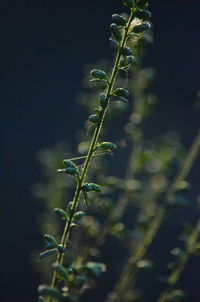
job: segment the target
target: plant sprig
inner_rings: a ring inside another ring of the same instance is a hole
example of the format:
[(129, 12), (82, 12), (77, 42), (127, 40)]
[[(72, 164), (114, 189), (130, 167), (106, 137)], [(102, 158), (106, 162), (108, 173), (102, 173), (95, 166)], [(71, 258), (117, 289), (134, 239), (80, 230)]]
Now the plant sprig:
[(81, 194), (90, 191), (100, 192), (100, 187), (96, 184), (85, 182), (90, 164), (96, 150), (100, 150), (112, 153), (116, 147), (115, 144), (109, 142), (98, 144), (99, 139), (105, 118), (108, 106), (113, 97), (121, 101), (127, 103), (128, 92), (125, 88), (115, 87), (116, 80), (119, 70), (122, 68), (128, 69), (134, 62), (134, 57), (132, 51), (127, 44), (129, 37), (134, 34), (140, 36), (142, 32), (150, 27), (149, 22), (143, 22), (143, 19), (149, 17), (149, 14), (145, 14), (141, 15), (141, 20), (138, 25), (133, 23), (134, 18), (137, 17), (140, 10), (147, 5), (147, 1), (143, 1), (139, 0), (136, 2), (132, 0), (124, 0), (123, 2), (130, 10), (130, 14), (127, 20), (119, 15), (112, 18), (115, 23), (111, 24), (112, 39), (117, 46), (117, 54), (110, 78), (103, 70), (92, 70), (91, 74), (93, 77), (93, 82), (104, 82), (107, 87), (107, 91), (99, 96), (99, 106), (95, 110), (95, 114), (89, 117), (89, 119), (92, 124), (89, 130), (94, 130), (93, 136), (90, 145), (89, 150), (82, 169), (76, 166), (73, 161), (68, 160), (64, 160), (65, 169), (59, 169), (59, 172), (69, 174), (75, 177), (77, 183), (73, 201), (69, 203), (66, 213), (61, 209), (56, 209), (56, 212), (62, 216), (66, 221), (60, 244), (51, 235), (46, 235), (47, 247), (50, 249), (42, 253), (43, 254), (49, 255), (51, 247), (57, 250), (57, 260), (53, 267), (54, 271), (51, 286), (40, 285), (39, 290), (41, 295), (39, 299), (41, 301), (43, 296), (47, 297), (47, 301), (60, 300), (65, 297), (59, 287), (60, 275), (68, 277), (64, 267), (64, 255), (68, 244), (68, 240), (73, 226), (75, 218), (78, 214), (77, 211)]

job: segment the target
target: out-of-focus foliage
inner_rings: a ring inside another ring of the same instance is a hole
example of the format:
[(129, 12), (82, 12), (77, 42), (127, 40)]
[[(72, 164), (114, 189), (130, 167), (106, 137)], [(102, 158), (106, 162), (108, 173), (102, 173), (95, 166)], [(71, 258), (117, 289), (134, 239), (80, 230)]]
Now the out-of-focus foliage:
[[(79, 301), (85, 290), (96, 286), (98, 278), (106, 271), (106, 264), (102, 262), (102, 247), (108, 241), (113, 239), (126, 256), (123, 263), (120, 258), (108, 268), (114, 271), (117, 265), (119, 273), (116, 284), (106, 299), (110, 302), (119, 302), (144, 301), (145, 293), (140, 289), (136, 288), (135, 284), (138, 274), (154, 269), (156, 264), (150, 259), (146, 253), (164, 220), (169, 213), (177, 213), (189, 205), (187, 196), (190, 186), (186, 179), (200, 148), (200, 139), (198, 135), (190, 151), (186, 152), (177, 133), (171, 131), (156, 138), (146, 139), (145, 130), (145, 121), (150, 118), (153, 109), (157, 102), (157, 98), (151, 91), (150, 86), (154, 76), (154, 70), (150, 68), (142, 68), (142, 61), (145, 43), (153, 43), (151, 29), (144, 33), (141, 40), (141, 33), (150, 27), (148, 5), (147, 1), (139, 0), (135, 2), (131, 0), (124, 0), (124, 4), (136, 15), (128, 27), (128, 37), (127, 44), (120, 48), (121, 43), (128, 21), (126, 14), (112, 16), (113, 20), (111, 27), (111, 43), (122, 56), (119, 65), (117, 83), (108, 97), (104, 89), (110, 85), (108, 76), (111, 72), (109, 63), (105, 61), (86, 68), (86, 75), (83, 81), (86, 91), (77, 96), (78, 103), (84, 106), (89, 113), (89, 118), (85, 125), (85, 131), (79, 131), (76, 136), (78, 143), (76, 154), (71, 153), (69, 143), (60, 143), (52, 149), (41, 150), (38, 155), (44, 174), (44, 181), (33, 186), (34, 193), (43, 205), (43, 212), (38, 219), (46, 244), (46, 248), (40, 255), (40, 263), (38, 267), (45, 282), (51, 279), (52, 271), (54, 271), (52, 286), (41, 285), (39, 289), (40, 295), (39, 301)], [(175, 256), (176, 261), (168, 265), (171, 271), (167, 277), (159, 277), (165, 284), (164, 292), (159, 295), (158, 302), (181, 301), (187, 295), (181, 290), (175, 287), (190, 256), (194, 254), (199, 254), (199, 222), (196, 227), (185, 228), (182, 234), (184, 238), (184, 249), (174, 248), (171, 253)], [(119, 167), (123, 169), (119, 176), (111, 174), (113, 169), (109, 162), (116, 150), (116, 144), (111, 141), (107, 141), (107, 136), (112, 134), (109, 129), (121, 115), (127, 116), (129, 121), (124, 123), (124, 136), (118, 138), (117, 147), (120, 152), (119, 159)], [(103, 130), (100, 139), (90, 154), (91, 138), (102, 121), (102, 111), (110, 102)], [(89, 153), (93, 159), (88, 170), (88, 176), (92, 181), (83, 181), (82, 172)], [(82, 191), (81, 202), (74, 207), (73, 190), (76, 181), (78, 185), (76, 193)], [(65, 224), (67, 245), (63, 244), (63, 239), (60, 235)], [(93, 70), (88, 78), (88, 68)]]

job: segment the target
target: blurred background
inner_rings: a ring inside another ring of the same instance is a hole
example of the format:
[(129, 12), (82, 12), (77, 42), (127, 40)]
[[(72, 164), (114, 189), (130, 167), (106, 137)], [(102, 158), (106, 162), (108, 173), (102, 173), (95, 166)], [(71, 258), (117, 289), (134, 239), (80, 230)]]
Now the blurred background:
[[(24, 302), (36, 302), (37, 293), (36, 289), (39, 283), (39, 275), (33, 268), (31, 257), (31, 250), (40, 250), (43, 244), (36, 217), (43, 208), (35, 200), (31, 191), (32, 185), (42, 179), (41, 168), (36, 158), (39, 150), (43, 148), (52, 148), (57, 142), (67, 140), (75, 151), (76, 143), (74, 135), (83, 125), (87, 118), (87, 112), (75, 102), (78, 93), (84, 90), (82, 83), (83, 71), (86, 64), (95, 63), (102, 59), (112, 59), (112, 52), (108, 40), (112, 13), (121, 13), (124, 9), (120, 0), (84, 1), (20, 1), (16, 2), (11, 0), (1, 4), (1, 89), (1, 171), (1, 241), (0, 245), (1, 265), (1, 282), (0, 301), (5, 302), (17, 301)], [(200, 126), (199, 112), (200, 104), (199, 98), (200, 94), (200, 43), (199, 39), (200, 25), (199, 11), (200, 5), (199, 1), (173, 0), (156, 2), (152, 0), (150, 6), (154, 28), (154, 44), (147, 47), (144, 66), (155, 68), (156, 76), (152, 89), (158, 97), (158, 103), (146, 125), (146, 137), (150, 138), (164, 133), (174, 129), (180, 133), (182, 143), (189, 148)], [(200, 301), (199, 283), (200, 277), (200, 260), (194, 259), (187, 268), (181, 280), (181, 286), (188, 291), (193, 302)], [(199, 159), (190, 174), (190, 180), (193, 186), (193, 198), (199, 194)], [(155, 242), (156, 257), (162, 257), (162, 250), (167, 232)], [(190, 216), (190, 221), (194, 223), (198, 216), (195, 205), (186, 211)], [(96, 301), (102, 301), (100, 293), (96, 290)], [(148, 283), (147, 290), (152, 291), (151, 282), (143, 280)], [(94, 301), (94, 293), (87, 301)], [(113, 127), (113, 138), (118, 137)], [(112, 257), (112, 250), (110, 250), (108, 257)]]

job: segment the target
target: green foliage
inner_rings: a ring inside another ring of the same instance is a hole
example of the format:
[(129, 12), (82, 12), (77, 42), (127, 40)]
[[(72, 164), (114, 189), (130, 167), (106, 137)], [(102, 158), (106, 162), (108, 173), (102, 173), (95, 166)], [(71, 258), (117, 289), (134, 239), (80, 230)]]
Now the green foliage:
[(65, 220), (67, 219), (67, 212), (62, 209), (58, 208), (55, 208), (54, 211), (56, 214), (60, 216)]
[(114, 23), (112, 23), (110, 27), (110, 28), (112, 35), (113, 38), (117, 40), (116, 41), (120, 42), (122, 38), (121, 28), (116, 24)]
[[(200, 149), (200, 133), (186, 156), (179, 139), (173, 134), (166, 134), (158, 139), (145, 141), (144, 136), (144, 120), (149, 116), (156, 101), (156, 97), (149, 92), (149, 87), (154, 74), (151, 68), (142, 69), (141, 62), (145, 41), (151, 40), (149, 20), (152, 14), (147, 9), (149, 1), (141, 0), (123, 0), (124, 5), (129, 9), (129, 14), (113, 14), (110, 28), (111, 34), (111, 41), (115, 48), (115, 59), (112, 67), (102, 66), (96, 66), (91, 69), (89, 81), (93, 90), (87, 97), (86, 103), (89, 114), (89, 118), (86, 124), (85, 131), (80, 131), (77, 136), (79, 141), (77, 150), (80, 156), (70, 154), (63, 160), (64, 168), (56, 170), (62, 175), (56, 175), (54, 171), (60, 166), (60, 162), (56, 164), (55, 169), (49, 173), (49, 182), (52, 188), (56, 183), (60, 189), (56, 193), (52, 191), (47, 195), (48, 189), (43, 191), (43, 199), (49, 202), (57, 215), (44, 217), (49, 220), (49, 225), (57, 230), (63, 228), (62, 232), (47, 232), (54, 235), (44, 234), (47, 249), (40, 254), (40, 259), (48, 258), (45, 262), (53, 271), (51, 286), (41, 285), (38, 289), (40, 296), (38, 302), (68, 301), (78, 301), (85, 290), (95, 286), (97, 280), (106, 270), (106, 265), (99, 261), (101, 253), (101, 247), (108, 238), (113, 237), (128, 256), (122, 268), (117, 282), (108, 298), (108, 302), (121, 302), (140, 301), (143, 295), (134, 288), (134, 281), (137, 277), (137, 273), (154, 269), (154, 262), (150, 259), (145, 259), (146, 253), (168, 213), (177, 213), (188, 204), (185, 194), (190, 186), (185, 180)], [(184, 292), (176, 289), (176, 285), (190, 256), (199, 253), (199, 223), (196, 228), (192, 228), (184, 234), (185, 238), (185, 245), (184, 249), (177, 247), (172, 249), (172, 254), (175, 260), (170, 275), (165, 277), (166, 288), (159, 298), (158, 302), (179, 301), (184, 297)], [(128, 106), (129, 118), (124, 128), (126, 137), (119, 140), (118, 147), (120, 152), (121, 146), (128, 147), (127, 161), (123, 159), (123, 165), (126, 166), (125, 177), (121, 178), (105, 175), (105, 156), (113, 154), (116, 150), (116, 144), (111, 142), (103, 141), (107, 134), (108, 129), (107, 125), (112, 119), (125, 111)], [(128, 212), (134, 217), (133, 228), (128, 227), (123, 220), (124, 215)], [(57, 255), (52, 263), (51, 255)], [(73, 200), (66, 204), (66, 191), (68, 200)]]
[(102, 150), (106, 152), (114, 152), (116, 149), (116, 145), (114, 143), (108, 142), (101, 142), (103, 143), (98, 144), (96, 148), (96, 150)]
[(105, 80), (107, 83), (108, 79), (106, 74), (103, 70), (99, 70), (95, 69), (91, 71), (91, 75), (95, 78), (97, 78), (99, 80)]
[(52, 265), (54, 266), (53, 267), (60, 277), (65, 280), (66, 279), (68, 278), (68, 273), (67, 269), (66, 269), (60, 264), (56, 263)]
[(55, 238), (53, 236), (46, 234), (44, 236), (45, 241), (46, 241), (48, 249), (49, 248), (53, 248), (57, 246), (57, 242)]
[(101, 187), (98, 185), (94, 183), (86, 183), (82, 186), (82, 190), (88, 192), (92, 192), (90, 191), (97, 192), (101, 192)]
[(64, 169), (59, 169), (58, 172), (60, 173), (64, 173), (69, 174), (75, 176), (79, 176), (79, 172), (77, 167), (72, 161), (68, 160), (64, 160), (63, 162), (66, 168)]
[(151, 12), (147, 10), (143, 9), (139, 9), (136, 13), (136, 17), (139, 17), (137, 18), (147, 20), (151, 18)]
[(86, 214), (86, 213), (82, 211), (79, 211), (75, 213), (73, 217), (74, 222), (75, 221), (79, 220), (85, 216)]
[(133, 32), (136, 33), (140, 33), (146, 30), (150, 29), (151, 25), (150, 27), (150, 23), (146, 22), (143, 23), (139, 25), (134, 26), (133, 28)]
[(118, 25), (121, 26), (119, 25), (124, 26), (125, 26), (127, 22), (127, 20), (122, 16), (117, 14), (113, 14), (112, 17), (113, 22)]
[(60, 291), (56, 289), (49, 286), (44, 285), (40, 285), (38, 289), (38, 292), (42, 295), (53, 298), (54, 299), (57, 301), (60, 301), (61, 297), (62, 297), (60, 292), (58, 292)]
[(41, 253), (40, 252), (39, 259), (42, 260), (47, 257), (53, 255), (57, 254), (57, 249), (53, 248), (55, 249), (50, 249), (45, 251)]

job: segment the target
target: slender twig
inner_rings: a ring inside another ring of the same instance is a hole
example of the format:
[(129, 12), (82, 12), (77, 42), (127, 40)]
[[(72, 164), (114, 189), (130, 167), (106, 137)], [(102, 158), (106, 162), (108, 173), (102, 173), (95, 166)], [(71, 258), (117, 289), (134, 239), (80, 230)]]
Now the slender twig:
[[(78, 206), (81, 193), (84, 182), (87, 175), (88, 170), (96, 147), (105, 117), (107, 109), (106, 105), (102, 111), (101, 118), (97, 127), (95, 130), (90, 146), (83, 168), (81, 176), (78, 182), (72, 204), (71, 213), (65, 225), (65, 226), (61, 241), (61, 245), (65, 247), (67, 246), (68, 239), (70, 235), (70, 226), (72, 222), (74, 213)], [(119, 64), (122, 56), (122, 50), (126, 43), (128, 36), (129, 29), (133, 18), (133, 11), (132, 11), (125, 29), (124, 33), (116, 58), (112, 73), (109, 82), (108, 88), (106, 94), (106, 98), (107, 102), (108, 102), (112, 93), (115, 83), (119, 68)], [(56, 271), (54, 271), (51, 287), (56, 287), (59, 279)], [(64, 260), (64, 254), (59, 252), (57, 259), (57, 264), (63, 264)], [(53, 298), (49, 297), (49, 302), (51, 302)]]
[[(93, 157), (96, 157), (106, 155), (112, 155), (112, 153), (110, 152), (100, 152), (99, 153), (95, 153), (91, 156)], [(73, 161), (77, 161), (82, 159), (86, 159), (87, 157), (87, 155), (85, 156), (76, 157), (72, 158), (71, 158), (67, 160)]]
[(199, 220), (191, 233), (188, 238), (186, 242), (186, 248), (183, 254), (182, 254), (178, 263), (169, 276), (167, 281), (168, 283), (168, 288), (162, 293), (158, 299), (158, 302), (167, 302), (169, 298), (171, 292), (175, 287), (180, 278), (181, 275), (190, 257), (193, 253), (194, 252), (195, 242), (196, 244), (200, 234), (200, 220)]

